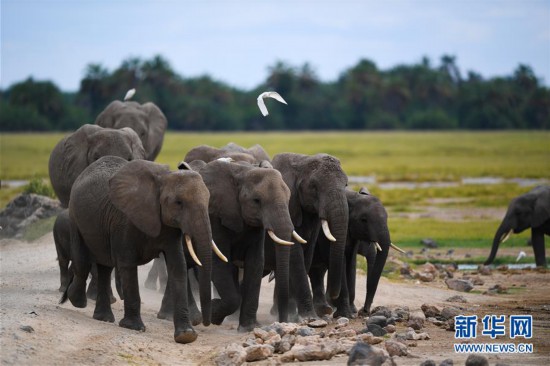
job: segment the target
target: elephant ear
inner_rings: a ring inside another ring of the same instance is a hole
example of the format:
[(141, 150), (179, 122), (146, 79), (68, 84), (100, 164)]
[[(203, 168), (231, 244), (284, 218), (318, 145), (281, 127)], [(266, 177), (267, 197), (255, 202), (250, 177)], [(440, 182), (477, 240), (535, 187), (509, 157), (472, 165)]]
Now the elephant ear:
[(281, 174), (284, 181), (287, 185), (291, 192), (291, 195), (289, 205), (289, 210), (293, 224), (297, 227), (301, 226), (302, 222), (302, 211), (299, 194), (299, 188), (300, 180), (298, 176), (299, 167), (295, 163), (292, 158), (291, 154), (277, 154), (273, 160), (273, 165)]
[(223, 226), (235, 232), (242, 232), (244, 224), (242, 217), (241, 209), (238, 198), (239, 196), (237, 175), (246, 168), (241, 165), (219, 161), (214, 161), (204, 166), (200, 171), (200, 173), (210, 193), (209, 209), (209, 213), (213, 216), (219, 217)]
[(149, 158), (153, 159), (157, 156), (160, 151), (163, 142), (164, 136), (167, 126), (167, 120), (165, 116), (161, 110), (152, 102), (149, 102), (142, 105), (142, 110), (144, 110), (148, 117), (148, 129), (147, 144), (148, 148), (153, 150), (149, 152)]
[(136, 160), (130, 162), (122, 167), (109, 181), (109, 197), (114, 206), (126, 215), (131, 222), (140, 230), (150, 237), (157, 237), (160, 233), (161, 227), (161, 223), (159, 180), (160, 176), (169, 173), (169, 167), (166, 165), (162, 165), (143, 160)]
[(119, 130), (125, 134), (127, 138), (132, 151), (133, 157), (136, 159), (146, 159), (146, 153), (142, 143), (137, 134), (131, 127), (125, 127)]
[(536, 200), (535, 203), (532, 220), (532, 227), (538, 227), (544, 224), (548, 220), (550, 219), (550, 189), (546, 189)]
[(96, 125), (86, 124), (81, 127), (71, 135), (66, 138), (63, 147), (63, 154), (62, 171), (71, 178), (71, 181), (74, 182), (78, 176), (89, 164), (88, 158), (89, 142), (89, 137), (95, 133), (102, 130), (102, 128)]
[(116, 117), (115, 119), (117, 110), (121, 109), (124, 105), (122, 101), (115, 100), (108, 105), (98, 116), (95, 121), (96, 125), (107, 128), (115, 128)]

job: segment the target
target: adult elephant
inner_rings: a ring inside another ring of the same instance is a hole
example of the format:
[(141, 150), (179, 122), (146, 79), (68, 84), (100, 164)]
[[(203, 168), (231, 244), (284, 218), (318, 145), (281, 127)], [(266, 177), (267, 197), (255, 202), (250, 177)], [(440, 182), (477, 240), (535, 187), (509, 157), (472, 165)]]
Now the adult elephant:
[(93, 162), (104, 156), (110, 155), (119, 157), (129, 161), (137, 159), (145, 159), (145, 152), (143, 146), (135, 131), (129, 128), (123, 128), (119, 130), (101, 127), (96, 125), (86, 124), (57, 143), (51, 153), (48, 166), (51, 183), (54, 190), (63, 207), (67, 208), (73, 183), (82, 171)]
[(193, 171), (170, 171), (168, 167), (143, 160), (128, 162), (118, 157), (108, 156), (97, 161), (84, 170), (74, 184), (71, 196), (69, 209), (71, 222), (71, 255), (73, 260), (74, 274), (73, 279), (62, 299), (68, 298), (75, 307), (86, 307), (85, 285), (92, 261), (98, 265), (98, 293), (93, 319), (114, 322), (108, 294), (112, 269), (116, 267), (120, 274), (124, 297), (124, 317), (119, 323), (121, 327), (144, 331), (145, 327), (140, 316), (140, 298), (136, 266), (146, 264), (161, 253), (165, 254), (168, 270), (168, 287), (174, 309), (175, 341), (179, 343), (190, 343), (198, 337), (190, 323), (187, 305), (187, 290), (186, 265), (182, 243), (184, 238), (191, 255), (202, 264), (199, 276), (203, 323), (210, 325), (211, 297), (211, 252), (213, 244), (208, 213), (209, 192), (199, 174)]
[[(218, 148), (206, 145), (201, 145), (193, 148), (188, 152), (184, 158), (184, 162), (189, 163), (193, 162), (197, 170), (202, 167), (207, 163), (222, 158), (230, 158), (236, 162), (245, 162), (267, 168), (272, 168), (269, 160), (269, 156), (261, 146), (257, 144), (247, 149), (234, 143), (230, 143), (221, 148)], [(163, 293), (166, 285), (167, 275), (165, 263), (162, 257), (155, 259), (146, 279), (144, 285), (148, 289), (157, 290), (157, 279), (159, 284), (159, 290)]]
[(280, 171), (291, 192), (289, 207), (291, 217), (296, 231), (308, 244), (292, 247), (290, 257), (290, 296), (295, 299), (299, 317), (308, 318), (316, 317), (313, 307), (311, 288), (309, 283), (307, 274), (311, 265), (319, 230), (331, 241), (328, 265), (328, 294), (333, 299), (337, 298), (340, 293), (342, 275), (344, 268), (344, 253), (347, 233), (349, 213), (345, 189), (347, 182), (347, 177), (341, 167), (339, 160), (327, 154), (318, 154), (313, 156), (290, 153), (282, 153), (274, 156), (272, 163), (273, 167)]
[[(288, 264), (289, 250), (293, 227), (289, 212), (290, 191), (277, 170), (257, 167), (244, 162), (234, 163), (216, 160), (207, 164), (192, 161), (191, 166), (200, 173), (210, 193), (209, 211), (213, 237), (220, 249), (228, 258), (228, 263), (214, 258), (212, 280), (221, 298), (213, 300), (212, 309), (212, 323), (221, 324), (225, 317), (236, 311), (240, 304), (239, 331), (251, 331), (257, 324), (256, 316), (264, 264), (264, 238), (266, 233), (277, 243), (275, 251), (278, 261), (283, 265)], [(287, 272), (280, 271), (280, 284), (288, 283), (288, 265)], [(238, 277), (239, 268), (244, 268), (241, 284)]]
[[(381, 275), (383, 269), (387, 259), (389, 248), (393, 247), (398, 250), (391, 242), (387, 221), (387, 212), (379, 199), (368, 192), (365, 188), (361, 188), (359, 192), (348, 190), (346, 194), (349, 210), (349, 220), (345, 253), (345, 274), (342, 278), (342, 285), (340, 295), (332, 301), (336, 308), (333, 317), (341, 316), (352, 317), (358, 310), (354, 307), (356, 275), (356, 257), (358, 253), (366, 257), (368, 266), (367, 287), (365, 302), (361, 310), (362, 313), (369, 314)], [(331, 243), (323, 236), (319, 236), (313, 262), (309, 274), (313, 289), (313, 298), (317, 314), (321, 316), (332, 313), (332, 307), (327, 304), (324, 287), (324, 276), (327, 269)]]
[(531, 241), (535, 257), (535, 261), (537, 266), (547, 267), (547, 263), (545, 253), (545, 240), (544, 235), (550, 235), (550, 186), (537, 186), (530, 191), (513, 199), (510, 203), (503, 219), (495, 234), (489, 258), (485, 261), (485, 265), (491, 264), (495, 257), (500, 244), (506, 240), (513, 233), (519, 233), (531, 227)]
[(138, 135), (142, 143), (146, 153), (146, 160), (154, 161), (161, 150), (167, 125), (167, 120), (164, 114), (154, 103), (150, 102), (142, 104), (132, 101), (128, 101), (122, 102), (117, 100), (112, 102), (100, 113), (96, 119), (95, 124), (104, 127), (119, 129), (126, 127), (133, 129)]
[(257, 144), (247, 149), (234, 143), (230, 143), (225, 146), (218, 148), (206, 145), (201, 145), (194, 148), (189, 151), (184, 158), (184, 161), (189, 163), (196, 160), (201, 160), (207, 163), (220, 158), (231, 158), (235, 161), (244, 161), (253, 164), (258, 164), (264, 161), (270, 161), (270, 157), (267, 153), (261, 146)]

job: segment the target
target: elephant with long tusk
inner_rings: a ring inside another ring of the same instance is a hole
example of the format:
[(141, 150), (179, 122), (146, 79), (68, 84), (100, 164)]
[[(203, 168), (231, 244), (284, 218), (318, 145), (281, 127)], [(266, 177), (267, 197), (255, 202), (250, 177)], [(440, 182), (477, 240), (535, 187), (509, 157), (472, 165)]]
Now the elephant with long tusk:
[[(329, 295), (333, 298), (339, 297), (344, 261), (344, 252), (348, 221), (348, 207), (345, 192), (347, 177), (342, 170), (339, 160), (327, 154), (307, 155), (288, 153), (275, 155), (272, 161), (273, 167), (280, 171), (291, 192), (289, 207), (295, 231), (305, 243), (296, 238), (303, 245), (295, 245), (290, 248), (290, 299), (286, 298), (286, 294), (276, 285), (272, 313), (278, 312), (280, 321), (287, 321), (291, 310), (298, 312), (291, 315), (298, 320), (302, 318), (315, 318), (312, 294), (307, 274), (312, 262), (318, 235), (328, 238), (330, 242), (330, 257), (328, 269)], [(282, 267), (288, 265), (274, 260), (268, 250), (272, 245), (266, 240), (266, 273), (274, 269), (276, 277)], [(283, 309), (281, 304), (289, 303), (292, 299), (292, 306)]]
[[(226, 261), (214, 259), (212, 281), (221, 298), (213, 300), (212, 319), (213, 324), (221, 324), (226, 317), (240, 308), (239, 331), (249, 331), (257, 326), (256, 314), (258, 306), (260, 288), (264, 267), (264, 241), (266, 236), (273, 241), (278, 262), (286, 266), (287, 272), (290, 249), (295, 246), (292, 241), (294, 229), (290, 216), (288, 205), (290, 197), (290, 191), (277, 170), (264, 168), (240, 161), (235, 163), (218, 160), (206, 164), (201, 161), (190, 162), (190, 166), (200, 173), (210, 193), (209, 215), (212, 226), (212, 235), (220, 250), (227, 257)], [(244, 269), (242, 283), (238, 283), (238, 273), (240, 268)], [(278, 286), (284, 286), (283, 281), (278, 280)]]
[[(387, 221), (387, 212), (378, 198), (370, 194), (366, 189), (362, 188), (359, 192), (351, 191), (346, 191), (346, 195), (349, 209), (349, 216), (345, 254), (345, 274), (342, 278), (341, 291), (340, 296), (330, 302), (336, 307), (333, 316), (337, 317), (341, 316), (352, 317), (357, 311), (354, 305), (355, 295), (356, 253), (366, 256), (368, 265), (367, 294), (362, 312), (368, 313), (372, 304), (383, 268), (390, 248), (402, 253), (405, 252), (391, 242)], [(333, 312), (332, 306), (328, 304), (325, 295), (324, 276), (329, 264), (331, 242), (329, 238), (319, 235), (314, 259), (309, 274), (313, 289), (313, 297), (316, 311), (319, 316), (327, 315)]]
[(127, 161), (113, 156), (107, 156), (96, 161), (83, 171), (73, 185), (69, 202), (72, 264), (74, 275), (62, 299), (62, 303), (68, 298), (75, 307), (85, 307), (87, 303), (85, 289), (86, 281), (92, 262), (97, 263), (98, 279), (98, 292), (93, 319), (114, 323), (114, 315), (111, 308), (109, 293), (112, 268), (116, 267), (120, 275), (124, 298), (124, 316), (119, 326), (144, 332), (145, 326), (141, 318), (137, 267), (164, 253), (168, 270), (167, 297), (174, 312), (174, 340), (179, 343), (191, 343), (198, 337), (190, 322), (187, 295), (187, 277), (185, 253), (182, 243), (185, 237), (189, 254), (202, 265), (198, 270), (203, 324), (209, 326), (211, 315), (212, 234), (208, 211), (210, 194), (201, 176), (195, 171), (170, 171), (167, 166), (144, 160)]

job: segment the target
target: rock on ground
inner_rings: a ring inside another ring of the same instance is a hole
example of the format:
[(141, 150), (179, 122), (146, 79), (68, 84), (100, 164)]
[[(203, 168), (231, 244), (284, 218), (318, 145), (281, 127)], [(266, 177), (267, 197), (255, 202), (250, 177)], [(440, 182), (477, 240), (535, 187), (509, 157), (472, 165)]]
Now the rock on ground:
[(471, 291), (474, 287), (474, 286), (471, 281), (467, 280), (459, 279), (447, 279), (445, 282), (450, 289), (462, 292), (467, 292)]
[(473, 354), (469, 355), (465, 363), (465, 366), (489, 366), (489, 364), (487, 358), (481, 355), (480, 355)]
[(0, 232), (0, 237), (8, 237), (21, 238), (27, 227), (39, 220), (48, 218), (57, 215), (62, 209), (59, 201), (48, 197), (34, 194), (25, 193), (18, 196), (8, 203), (6, 207), (0, 214), (0, 225), (2, 229)]
[(350, 351), (347, 365), (366, 365), (379, 366), (383, 364), (389, 356), (385, 354), (384, 350), (377, 347), (373, 347), (368, 344), (361, 342), (357, 342)]
[(223, 349), (216, 357), (214, 361), (217, 366), (237, 366), (242, 365), (246, 361), (247, 357), (247, 352), (245, 348), (235, 343), (232, 343)]

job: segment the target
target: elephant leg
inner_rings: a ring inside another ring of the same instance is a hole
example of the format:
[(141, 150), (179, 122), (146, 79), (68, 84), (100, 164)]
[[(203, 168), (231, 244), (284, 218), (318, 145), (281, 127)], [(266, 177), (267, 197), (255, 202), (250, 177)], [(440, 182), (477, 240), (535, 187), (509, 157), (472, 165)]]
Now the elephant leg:
[(356, 278), (357, 256), (357, 251), (355, 250), (352, 254), (346, 265), (347, 270), (346, 271), (346, 275), (345, 277), (347, 285), (347, 290), (349, 294), (349, 302), (350, 310), (352, 314), (357, 314), (358, 311), (354, 303), (355, 299)]
[(119, 323), (120, 326), (126, 328), (141, 331), (145, 331), (145, 326), (140, 316), (141, 301), (139, 292), (137, 268), (136, 266), (121, 267), (119, 269), (123, 287), (124, 299), (124, 317)]
[(159, 292), (163, 292), (167, 285), (168, 274), (167, 270), (166, 263), (164, 256), (165, 255), (161, 253), (159, 257), (158, 275), (159, 281)]
[(538, 267), (546, 267), (547, 263), (545, 255), (545, 247), (544, 230), (540, 228), (532, 228), (531, 233), (531, 241), (535, 257), (536, 265)]
[(312, 294), (306, 269), (304, 263), (304, 258), (302, 248), (293, 246), (291, 250), (290, 269), (290, 292), (296, 301), (299, 317), (308, 319), (317, 317), (313, 308)]
[(374, 296), (373, 294), (372, 297), (369, 293), (373, 287), (374, 269), (377, 258), (377, 251), (375, 246), (370, 243), (367, 249), (366, 248), (365, 256), (367, 264), (367, 280), (366, 289), (365, 300), (364, 304), (362, 308), (359, 312), (359, 315), (364, 316), (369, 315), (370, 311), (370, 305)]
[[(335, 299), (336, 309), (333, 315), (334, 318), (343, 317), (352, 318), (353, 314), (350, 307), (349, 299), (349, 295), (347, 283), (346, 276), (342, 276), (341, 290), (339, 296)], [(344, 263), (344, 273), (346, 273), (346, 263)]]
[(60, 272), (60, 283), (59, 292), (65, 292), (69, 284), (70, 279), (71, 275), (69, 272), (69, 260), (65, 258), (58, 257)]
[(259, 243), (252, 244), (247, 251), (244, 262), (244, 275), (241, 287), (242, 299), (239, 321), (239, 332), (247, 332), (253, 330), (258, 324), (256, 316), (258, 308), (264, 260), (264, 254), (263, 232)]
[[(91, 269), (91, 280), (88, 286), (87, 293), (86, 291), (87, 298), (93, 300), (97, 300), (98, 292), (98, 269), (96, 263), (93, 263)], [(116, 299), (113, 294), (111, 284), (109, 278), (108, 291), (111, 304), (115, 303)]]
[(212, 280), (220, 298), (212, 300), (212, 323), (219, 326), (227, 316), (235, 312), (239, 307), (241, 301), (238, 280), (238, 268), (232, 264), (223, 262), (217, 258), (213, 258), (214, 265), (212, 267)]
[(117, 268), (115, 268), (115, 283), (117, 291), (118, 294), (121, 300), (124, 300), (123, 292), (122, 288), (122, 284), (119, 272)]
[(144, 284), (145, 288), (153, 290), (157, 290), (158, 267), (159, 267), (160, 258), (156, 258), (153, 260), (153, 264), (148, 274)]
[(165, 253), (166, 266), (168, 270), (168, 276), (166, 289), (171, 293), (172, 299), (174, 329), (174, 340), (178, 343), (190, 343), (196, 340), (198, 335), (190, 323), (188, 305), (188, 289), (187, 266), (185, 260), (182, 246), (171, 246)]
[(98, 271), (96, 263), (93, 263), (91, 268), (90, 275), (91, 279), (86, 293), (88, 299), (96, 301), (95, 300), (97, 299), (98, 287), (98, 283), (97, 279), (98, 275)]
[(190, 278), (194, 276), (194, 272), (192, 269), (188, 271), (188, 301), (190, 317), (192, 325), (197, 325), (202, 323), (202, 315), (197, 305), (195, 298), (192, 284), (194, 279)]
[(112, 268), (98, 264), (96, 265), (97, 271), (97, 291), (96, 304), (93, 316), (94, 319), (107, 322), (114, 322), (115, 320), (114, 315), (111, 308), (111, 299), (112, 295), (111, 286), (111, 278)]
[(170, 287), (167, 285), (164, 292), (163, 298), (161, 303), (161, 307), (158, 313), (157, 314), (157, 318), (167, 320), (173, 320), (174, 309), (173, 306), (174, 304), (173, 295)]
[(70, 232), (71, 238), (71, 253), (72, 259), (71, 270), (73, 274), (72, 279), (67, 289), (67, 295), (72, 305), (78, 308), (84, 308), (87, 306), (86, 287), (86, 282), (91, 269), (91, 265), (89, 258), (88, 250), (84, 243), (76, 226), (71, 222)]
[(327, 303), (325, 295), (324, 280), (326, 272), (326, 268), (321, 265), (315, 265), (310, 268), (309, 275), (313, 293), (313, 303), (316, 314), (320, 317), (327, 315), (332, 314), (333, 310), (331, 306)]

